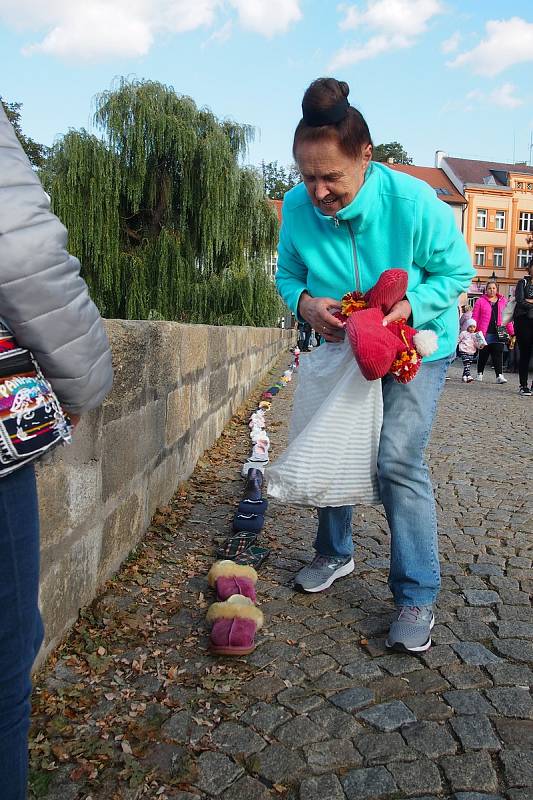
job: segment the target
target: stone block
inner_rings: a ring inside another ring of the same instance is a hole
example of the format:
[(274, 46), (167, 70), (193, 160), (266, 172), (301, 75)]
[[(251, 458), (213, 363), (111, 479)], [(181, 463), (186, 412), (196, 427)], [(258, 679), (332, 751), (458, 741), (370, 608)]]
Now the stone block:
[(153, 322), (150, 329), (149, 343), (146, 355), (147, 361), (147, 384), (149, 389), (165, 393), (177, 384), (181, 382), (183, 373), (182, 366), (182, 347), (183, 339), (187, 336), (188, 326), (173, 322)]
[(201, 790), (210, 796), (217, 796), (230, 786), (236, 779), (242, 775), (243, 769), (235, 764), (226, 756), (220, 753), (209, 751), (204, 751), (197, 760), (198, 776), (194, 782)]
[(206, 368), (208, 361), (208, 344), (210, 340), (210, 331), (213, 329), (204, 325), (184, 325), (179, 327), (181, 328), (181, 339), (179, 353), (180, 374), (183, 379), (193, 373), (200, 373)]
[(309, 766), (312, 772), (319, 774), (334, 771), (339, 771), (362, 766), (363, 762), (361, 755), (354, 747), (351, 741), (336, 738), (328, 741), (315, 743), (305, 749), (305, 755)]
[(336, 775), (331, 774), (318, 777), (308, 778), (301, 783), (299, 796), (300, 800), (329, 800), (344, 800), (345, 796), (340, 783)]
[(212, 739), (218, 749), (227, 754), (236, 757), (243, 755), (246, 757), (263, 749), (266, 745), (266, 741), (256, 733), (248, 727), (231, 722), (224, 722), (213, 732)]
[(98, 584), (103, 583), (121, 564), (140, 539), (145, 529), (145, 501), (142, 493), (131, 495), (107, 517), (104, 523), (101, 538), (101, 549), (98, 570)]
[(106, 326), (113, 358), (114, 380), (112, 390), (104, 402), (104, 418), (106, 422), (132, 410), (142, 404), (147, 384), (147, 367), (148, 361), (147, 354), (150, 348), (151, 322), (145, 321), (107, 320)]
[(494, 792), (498, 785), (497, 776), (494, 770), (489, 754), (484, 751), (455, 756), (449, 756), (442, 759), (441, 764), (453, 791), (465, 791)]
[(409, 746), (419, 751), (429, 758), (438, 758), (444, 755), (450, 755), (455, 753), (457, 749), (457, 744), (446, 728), (433, 721), (421, 721), (411, 725), (407, 725), (402, 728), (402, 734)]
[(226, 396), (228, 392), (228, 367), (226, 364), (215, 369), (210, 373), (209, 390), (209, 407), (212, 409), (216, 409), (226, 400)]
[(381, 734), (372, 734), (365, 731), (365, 735), (360, 736), (357, 741), (357, 747), (365, 759), (365, 766), (387, 765), (397, 761), (405, 762), (417, 760), (420, 754), (407, 746), (400, 733), (396, 732)]
[(363, 719), (380, 730), (387, 732), (392, 731), (404, 725), (412, 722), (416, 722), (416, 718), (409, 708), (401, 701), (392, 701), (374, 706), (358, 713), (357, 716)]
[(41, 578), (40, 593), (40, 604), (46, 631), (45, 646), (46, 652), (59, 641), (67, 627), (76, 620), (80, 608), (93, 599), (97, 584), (98, 565), (101, 546), (101, 529), (95, 525), (76, 540), (65, 543), (65, 551), (63, 557), (50, 567), (47, 573)]
[(513, 751), (505, 751), (501, 753), (501, 758), (507, 783), (511, 787), (533, 787), (533, 750), (517, 750)]
[[(259, 781), (254, 779), (249, 776), (244, 776), (226, 790), (223, 795), (223, 800), (270, 800), (271, 795), (266, 786)], [(174, 800), (174, 795), (171, 795), (168, 800)], [(181, 800), (178, 796), (175, 800)]]
[(170, 447), (189, 430), (191, 423), (191, 386), (188, 384), (177, 387), (166, 396), (166, 429), (165, 434), (166, 446)]
[(222, 326), (208, 326), (207, 357), (207, 365), (210, 372), (211, 372), (228, 363), (228, 340), (231, 336), (233, 329)]
[(81, 466), (68, 466), (66, 470), (67, 487), (68, 517), (70, 526), (75, 529), (86, 520), (90, 520), (95, 516), (100, 516), (101, 506), (101, 461), (91, 461)]
[(426, 794), (437, 793), (442, 790), (442, 785), (440, 775), (437, 766), (427, 759), (421, 759), (414, 762), (404, 763), (394, 763), (390, 765), (389, 769), (399, 788), (402, 791), (409, 797)]
[(36, 471), (39, 502), (39, 513), (41, 529), (41, 548), (47, 548), (56, 545), (67, 538), (70, 533), (68, 506), (68, 495), (67, 468), (64, 462), (60, 460), (49, 464), (37, 467)]
[(104, 413), (102, 407), (86, 413), (82, 416), (74, 434), (72, 444), (56, 451), (64, 462), (71, 465), (76, 466), (82, 465), (88, 462), (100, 459), (102, 454), (102, 429)]
[(461, 716), (451, 719), (450, 723), (457, 736), (458, 736), (465, 751), (472, 750), (481, 750), (483, 749), (497, 751), (501, 749), (501, 745), (492, 728), (489, 720), (487, 717), (476, 715)]
[(348, 800), (356, 800), (386, 797), (397, 793), (397, 787), (389, 771), (383, 766), (361, 769), (351, 770), (346, 776), (341, 779), (341, 782)]
[(198, 425), (208, 410), (209, 408), (209, 375), (203, 375), (190, 384), (190, 404), (191, 424), (194, 426)]
[(104, 454), (102, 462), (102, 497), (104, 502), (111, 496), (118, 493), (134, 478), (146, 470), (150, 462), (162, 451), (165, 441), (166, 400), (159, 400), (150, 403), (123, 418), (107, 423), (104, 428)]
[(182, 453), (176, 451), (172, 453), (164, 459), (151, 471), (147, 477), (146, 500), (146, 519), (150, 520), (158, 506), (165, 505), (172, 497), (180, 481), (187, 479), (192, 471), (185, 471), (181, 470), (181, 456), (186, 454), (187, 448), (182, 448)]

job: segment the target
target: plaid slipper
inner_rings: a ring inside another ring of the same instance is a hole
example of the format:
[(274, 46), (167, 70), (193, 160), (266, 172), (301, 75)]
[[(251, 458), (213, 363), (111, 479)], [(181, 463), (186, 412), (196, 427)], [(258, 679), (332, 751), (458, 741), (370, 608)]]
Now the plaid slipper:
[(252, 566), (256, 569), (258, 569), (270, 554), (270, 549), (261, 547), (254, 545), (249, 545), (243, 552), (233, 559), (236, 564)]
[(227, 538), (223, 544), (217, 549), (217, 558), (234, 560), (236, 556), (240, 555), (243, 552), (251, 545), (255, 544), (258, 535), (257, 532), (245, 531), (241, 531), (233, 536)]

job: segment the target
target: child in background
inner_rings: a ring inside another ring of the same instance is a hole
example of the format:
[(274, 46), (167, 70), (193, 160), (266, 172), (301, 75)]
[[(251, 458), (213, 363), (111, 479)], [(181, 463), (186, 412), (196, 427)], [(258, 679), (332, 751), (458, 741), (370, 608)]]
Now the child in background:
[(458, 347), (463, 363), (463, 369), (462, 382), (471, 383), (474, 379), (471, 374), (470, 369), (477, 351), (482, 345), (479, 344), (476, 336), (476, 329), (477, 325), (475, 319), (467, 319), (467, 328), (460, 333), (458, 343)]
[(300, 349), (297, 345), (293, 350), (294, 356), (294, 362), (295, 368), (298, 368), (299, 366)]

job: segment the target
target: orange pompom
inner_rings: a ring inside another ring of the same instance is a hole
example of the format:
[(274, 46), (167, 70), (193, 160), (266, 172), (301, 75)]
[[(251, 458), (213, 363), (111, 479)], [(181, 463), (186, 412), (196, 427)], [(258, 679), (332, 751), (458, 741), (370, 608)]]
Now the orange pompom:
[(354, 312), (360, 310), (367, 308), (367, 303), (362, 293), (354, 291), (344, 295), (341, 300), (341, 314), (347, 317)]
[(419, 370), (422, 359), (414, 348), (409, 348), (401, 353), (399, 357), (395, 360), (391, 366), (390, 372), (399, 383), (406, 383), (413, 379)]

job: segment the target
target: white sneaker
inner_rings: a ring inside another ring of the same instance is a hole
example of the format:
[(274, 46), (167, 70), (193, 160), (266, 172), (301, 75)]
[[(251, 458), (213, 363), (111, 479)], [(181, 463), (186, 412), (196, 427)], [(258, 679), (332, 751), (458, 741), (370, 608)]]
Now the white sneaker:
[(480, 382), (483, 381), (483, 373), (477, 373), (476, 380)]
[(462, 375), (462, 380), (465, 384), (468, 380), (468, 377), (465, 375), (463, 377)]
[(507, 383), (507, 379), (502, 375), (501, 374), (497, 376), (496, 381), (499, 384), (503, 384)]

